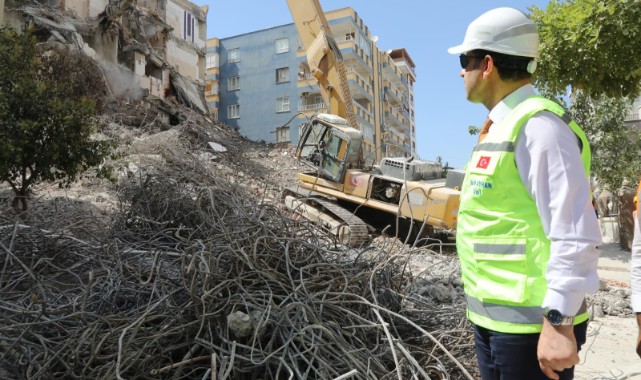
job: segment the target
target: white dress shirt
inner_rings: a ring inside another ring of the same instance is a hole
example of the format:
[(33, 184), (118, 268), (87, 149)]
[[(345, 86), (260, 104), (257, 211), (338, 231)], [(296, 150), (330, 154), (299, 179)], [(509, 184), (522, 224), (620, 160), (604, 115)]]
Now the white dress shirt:
[(634, 218), (634, 233), (631, 250), (630, 275), (630, 281), (632, 293), (631, 298), (631, 306), (634, 312), (641, 313), (641, 229), (639, 225), (637, 216), (635, 211)]
[[(592, 196), (590, 187), (580, 155), (580, 140), (561, 118), (550, 112), (545, 111), (531, 117), (522, 128), (516, 142), (515, 153), (515, 160), (521, 179), (537, 206), (545, 234), (551, 242), (550, 255), (546, 276), (548, 289), (542, 306), (556, 309), (565, 315), (576, 315), (586, 294), (596, 292), (599, 287), (599, 279), (597, 273), (598, 253), (597, 246), (602, 243), (600, 230), (597, 218), (591, 202)], [(490, 111), (489, 116), (495, 124), (503, 119), (513, 108), (527, 98), (535, 94), (534, 88), (528, 84), (518, 89), (506, 97)]]

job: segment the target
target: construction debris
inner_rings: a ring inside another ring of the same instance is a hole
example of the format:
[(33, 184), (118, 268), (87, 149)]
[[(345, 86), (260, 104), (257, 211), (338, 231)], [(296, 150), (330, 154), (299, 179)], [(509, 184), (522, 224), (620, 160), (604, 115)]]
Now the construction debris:
[[(47, 379), (64, 377), (93, 378), (253, 379), (264, 378), (331, 379), (350, 374), (351, 378), (374, 379), (396, 378), (473, 379), (475, 371), (471, 331), (465, 319), (460, 284), (456, 285), (456, 267), (448, 267), (452, 274), (435, 276), (436, 263), (423, 268), (421, 276), (414, 275), (417, 256), (445, 259), (442, 254), (426, 249), (403, 249), (395, 254), (375, 245), (352, 250), (337, 244), (311, 224), (291, 219), (289, 213), (276, 204), (261, 202), (236, 181), (234, 185), (178, 143), (162, 151), (156, 166), (141, 166), (114, 189), (118, 207), (106, 218), (88, 204), (59, 200), (35, 208), (27, 220), (15, 219), (4, 213), (0, 217), (0, 245), (2, 308), (0, 330), (0, 367), (7, 378)], [(429, 291), (435, 286), (451, 289), (452, 298), (445, 299)], [(379, 239), (381, 246), (400, 247)]]
[[(104, 80), (114, 99), (125, 99), (129, 101), (143, 101), (163, 104), (157, 108), (162, 109), (168, 118), (176, 113), (170, 103), (174, 102), (188, 107), (204, 115), (209, 114), (202, 81), (187, 77), (171, 64), (164, 52), (169, 50), (166, 45), (170, 39), (175, 44), (186, 44), (180, 41), (169, 38), (172, 29), (158, 13), (150, 9), (140, 6), (129, 0), (114, 0), (105, 3), (105, 10), (95, 17), (80, 17), (73, 10), (72, 6), (53, 7), (43, 3), (34, 2), (18, 3), (7, 13), (7, 19), (15, 23), (22, 23), (33, 26), (42, 40), (63, 44), (71, 50), (81, 52), (98, 62), (103, 69)], [(200, 8), (190, 8), (201, 20), (206, 16)], [(190, 45), (189, 50), (193, 50), (195, 54), (204, 55), (204, 50)]]

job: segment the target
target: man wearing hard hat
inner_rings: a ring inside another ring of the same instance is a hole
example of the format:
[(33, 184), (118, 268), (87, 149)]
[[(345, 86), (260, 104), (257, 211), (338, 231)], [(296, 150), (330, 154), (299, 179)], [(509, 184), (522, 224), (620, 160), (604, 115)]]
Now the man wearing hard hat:
[(467, 315), (474, 327), (476, 351), (482, 379), (573, 379), (574, 365), (579, 362), (578, 350), (585, 341), (588, 317), (585, 294), (598, 291), (597, 260), (601, 235), (597, 219), (591, 204), (589, 177), (591, 154), (587, 138), (580, 128), (559, 105), (536, 94), (531, 82), (538, 54), (538, 33), (535, 25), (523, 12), (510, 8), (498, 8), (486, 12), (469, 24), (463, 43), (449, 49), (449, 53), (459, 55), (466, 96), (469, 101), (483, 104), (490, 112), (467, 167), (462, 189), (457, 228), (457, 248), (467, 300)]

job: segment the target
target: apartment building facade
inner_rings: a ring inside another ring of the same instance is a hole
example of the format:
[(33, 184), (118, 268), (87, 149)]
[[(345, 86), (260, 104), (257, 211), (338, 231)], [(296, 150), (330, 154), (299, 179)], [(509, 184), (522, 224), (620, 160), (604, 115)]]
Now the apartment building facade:
[[(292, 141), (290, 136), (281, 126), (285, 125), (296, 115), (295, 102), (299, 94), (296, 77), (297, 59), (297, 32), (293, 25), (275, 27), (228, 38), (220, 39), (218, 44), (213, 38), (208, 40), (207, 56), (206, 60), (213, 65), (208, 66), (206, 86), (212, 89), (218, 88), (218, 96), (212, 91), (206, 97), (209, 104), (218, 103), (218, 108), (210, 111), (218, 116), (219, 121), (234, 128), (251, 140), (269, 142)], [(218, 61), (218, 68), (214, 63)]]
[(219, 90), (220, 68), (220, 40), (217, 38), (212, 38), (206, 40), (205, 69), (206, 67), (205, 88), (205, 98), (212, 117), (214, 121), (219, 122), (219, 116), (220, 101)]
[[(237, 129), (245, 136), (256, 141), (297, 143), (301, 133), (301, 125), (314, 114), (328, 111), (323, 101), (317, 83), (311, 74), (294, 23), (217, 40), (208, 40), (207, 62), (218, 62), (217, 66), (207, 66), (207, 86), (218, 87), (218, 94), (211, 93), (207, 96), (208, 104), (219, 106), (211, 112), (219, 114), (219, 121)], [(377, 162), (384, 156), (409, 156), (415, 152), (414, 84), (416, 78), (414, 64), (406, 49), (380, 50), (368, 27), (352, 8), (344, 8), (326, 13), (333, 34), (341, 50), (357, 115), (358, 129), (364, 133), (364, 156), (371, 162)]]

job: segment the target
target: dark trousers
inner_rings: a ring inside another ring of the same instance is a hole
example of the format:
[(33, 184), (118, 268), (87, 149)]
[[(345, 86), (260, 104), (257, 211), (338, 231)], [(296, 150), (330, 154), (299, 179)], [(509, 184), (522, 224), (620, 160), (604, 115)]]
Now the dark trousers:
[[(509, 334), (492, 331), (478, 326), (474, 326), (474, 336), (476, 352), (482, 380), (549, 380), (540, 369), (537, 357), (537, 349), (539, 334)], [(577, 342), (578, 351), (586, 341), (587, 321), (574, 326), (574, 332)], [(574, 378), (574, 367), (559, 373), (561, 380), (569, 380)]]

